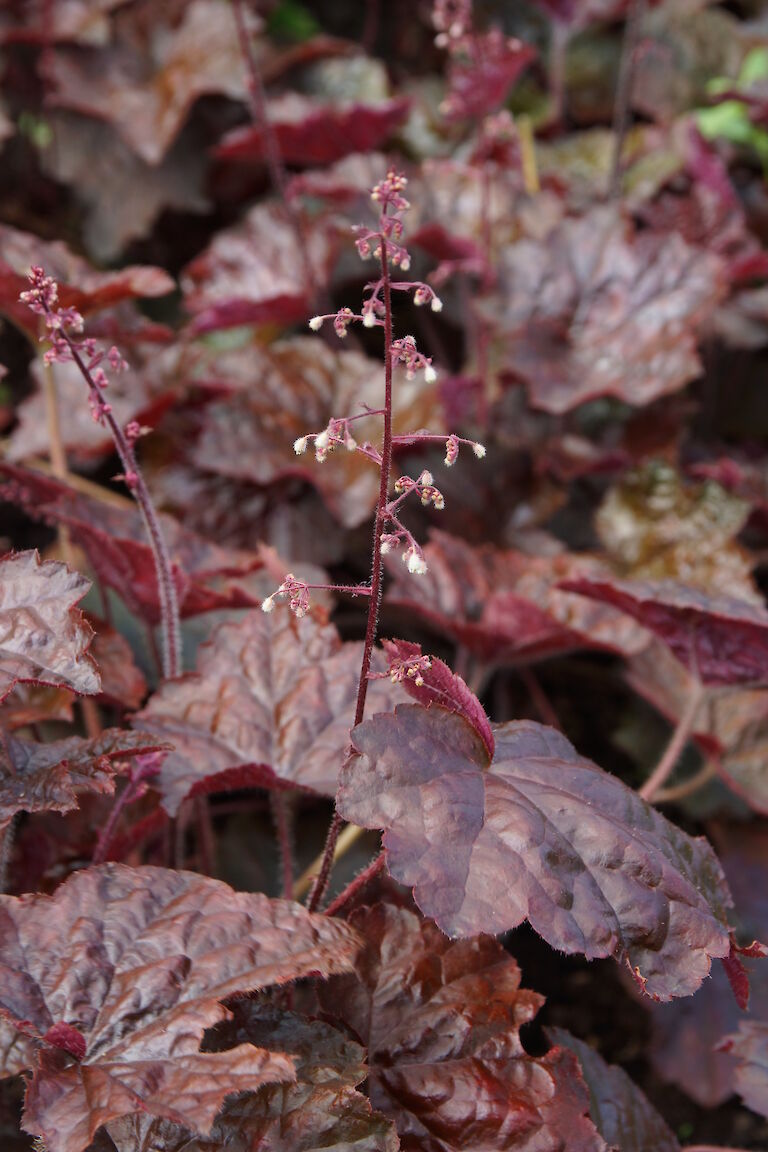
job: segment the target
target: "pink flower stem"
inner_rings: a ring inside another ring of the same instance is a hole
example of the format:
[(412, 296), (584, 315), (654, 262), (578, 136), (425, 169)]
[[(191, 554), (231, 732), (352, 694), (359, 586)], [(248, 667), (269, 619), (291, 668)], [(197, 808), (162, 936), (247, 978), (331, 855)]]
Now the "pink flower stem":
[(691, 734), (706, 689), (697, 679), (692, 685), (687, 704), (674, 730), (663, 756), (649, 778), (639, 790), (639, 794), (643, 799), (652, 802), (656, 794), (666, 782), (676, 766)]
[(614, 137), (614, 145), (608, 189), (608, 199), (617, 200), (621, 191), (621, 160), (629, 122), (632, 87), (635, 69), (639, 33), (646, 6), (646, 0), (630, 0), (625, 26), (614, 105), (613, 129)]
[(318, 286), (309, 252), (306, 232), (300, 216), (296, 211), (288, 191), (288, 180), (276, 134), (268, 115), (265, 88), (252, 49), (245, 20), (243, 0), (232, 0), (240, 51), (246, 68), (252, 120), (257, 128), (261, 129), (265, 146), (267, 167), (274, 190), (282, 202), (286, 217), (294, 233), (312, 300), (316, 301), (319, 297)]
[[(385, 375), (384, 422), (379, 493), (374, 521), (372, 549), (372, 568), (369, 607), (353, 728), (363, 721), (369, 679), (370, 665), (377, 632), (382, 593), (383, 562), (381, 550), (381, 537), (386, 521), (392, 459), (392, 316), (390, 277), (387, 239), (382, 232), (380, 236), (380, 254), (385, 312), (384, 334), (385, 354)], [(329, 830), (319, 872), (311, 890), (307, 906), (311, 912), (317, 910), (326, 892), (332, 866), (335, 847), (343, 822), (336, 810)]]
[(108, 851), (118, 822), (123, 811), (133, 800), (136, 796), (141, 781), (131, 777), (115, 801), (106, 824), (100, 833), (93, 853), (92, 862), (98, 864), (105, 862), (108, 857)]
[(355, 895), (360, 891), (384, 868), (386, 861), (386, 854), (382, 851), (328, 906), (325, 910), (326, 915), (333, 916)]
[[(139, 507), (147, 533), (154, 560), (160, 605), (163, 642), (163, 674), (166, 679), (181, 675), (182, 665), (180, 617), (177, 592), (172, 570), (172, 564), (157, 513), (137, 461), (133, 447), (111, 412), (106, 410), (103, 415), (112, 437), (126, 477), (130, 480), (129, 487)], [(101, 394), (75, 343), (68, 336), (62, 334), (70, 350), (73, 360), (87, 384), (94, 402), (101, 402)]]

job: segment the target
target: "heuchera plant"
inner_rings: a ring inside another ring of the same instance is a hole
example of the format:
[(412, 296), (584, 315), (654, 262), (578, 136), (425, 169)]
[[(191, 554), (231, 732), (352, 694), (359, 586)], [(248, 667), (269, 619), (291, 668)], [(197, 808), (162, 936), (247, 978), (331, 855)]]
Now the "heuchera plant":
[[(673, 1152), (762, 1146), (768, 1117), (768, 612), (764, 599), (766, 483), (755, 402), (723, 406), (720, 360), (733, 368), (768, 347), (767, 255), (750, 208), (766, 190), (735, 134), (700, 133), (712, 91), (675, 3), (535, 0), (521, 13), (490, 3), (485, 22), (468, 0), (436, 0), (428, 15), (361, 5), (360, 51), (341, 38), (333, 3), (249, 5), (242, 0), (12, 3), (0, 14), (0, 37), (9, 60), (0, 106), (12, 180), (0, 232), (0, 308), (10, 390), (0, 393), (8, 547), (0, 570), (0, 1147), (50, 1152)], [(764, 121), (763, 72), (746, 69), (747, 44), (711, 62), (721, 99), (738, 94), (742, 118)], [(614, 53), (607, 83), (578, 84), (579, 52), (606, 52)], [(738, 19), (713, 5), (696, 15), (715, 45)], [(42, 229), (37, 209), (65, 185), (73, 202)], [(676, 84), (647, 68), (667, 51), (684, 62)], [(66, 224), (102, 271), (51, 235)], [(354, 252), (373, 272), (356, 311), (346, 303), (362, 279)], [(413, 82), (394, 90), (376, 52)]]

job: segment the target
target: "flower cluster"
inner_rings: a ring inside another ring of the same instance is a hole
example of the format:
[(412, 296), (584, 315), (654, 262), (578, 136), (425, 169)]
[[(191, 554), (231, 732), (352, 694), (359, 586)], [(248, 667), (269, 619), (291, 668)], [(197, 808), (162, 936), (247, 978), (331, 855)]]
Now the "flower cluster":
[(45, 364), (76, 362), (84, 367), (89, 386), (89, 402), (94, 422), (104, 425), (111, 411), (111, 405), (105, 401), (103, 394), (110, 383), (102, 365), (105, 360), (114, 372), (119, 372), (128, 367), (117, 348), (113, 346), (106, 352), (99, 350), (92, 338), (75, 339), (83, 330), (83, 317), (75, 308), (58, 306), (58, 286), (52, 277), (46, 275), (42, 267), (33, 266), (28, 275), (31, 287), (20, 294), (19, 300), (44, 319), (45, 328), (41, 340), (51, 343), (44, 355)]
[(273, 612), (276, 598), (284, 595), (289, 598), (289, 608), (299, 619), (308, 613), (310, 605), (309, 596), (309, 586), (304, 582), (297, 580), (292, 573), (288, 573), (279, 588), (274, 593), (263, 600), (261, 606), (263, 612), (268, 613)]
[[(410, 291), (417, 306), (428, 305), (434, 313), (442, 310), (442, 301), (430, 285), (416, 281), (391, 281), (389, 273), (389, 264), (406, 271), (411, 260), (402, 243), (403, 227), (401, 216), (410, 206), (404, 195), (407, 184), (406, 176), (391, 170), (372, 190), (372, 200), (381, 208), (377, 229), (357, 228), (356, 246), (361, 259), (378, 258), (381, 264), (381, 277), (366, 286), (364, 303), (359, 315), (346, 306), (335, 313), (314, 316), (309, 322), (311, 331), (319, 331), (326, 320), (331, 320), (340, 339), (346, 337), (350, 324), (357, 322), (368, 328), (383, 327), (390, 331), (391, 317), (387, 315), (391, 291)], [(389, 474), (392, 447), (445, 441), (445, 465), (452, 466), (458, 457), (460, 445), (465, 443), (481, 459), (486, 453), (482, 444), (451, 434), (446, 438), (423, 431), (397, 437), (385, 432), (385, 448), (381, 452), (367, 442), (360, 445), (350, 431), (350, 424), (356, 420), (386, 413), (368, 411), (349, 417), (332, 417), (321, 432), (303, 434), (294, 441), (294, 451), (301, 456), (312, 443), (317, 461), (323, 462), (333, 449), (341, 446), (360, 453)], [(424, 506), (443, 510), (445, 501), (430, 472), (424, 469), (416, 479), (403, 474), (394, 484), (394, 497), (382, 501), (377, 512), (377, 555), (381, 556), (397, 548), (402, 549), (402, 560), (412, 574), (426, 574), (427, 566), (421, 546), (399, 518), (400, 504), (414, 492)], [(421, 353), (413, 335), (391, 339), (385, 353), (389, 358), (389, 369), (402, 367), (408, 380), (423, 372), (425, 383), (434, 383), (437, 375), (430, 358)], [(277, 591), (261, 603), (265, 613), (273, 610), (277, 596), (288, 595), (291, 611), (302, 617), (309, 608), (308, 586), (289, 575)], [(454, 35), (460, 21), (471, 16), (471, 4), (446, 4), (441, 6)], [(369, 588), (336, 588), (358, 594), (375, 595), (376, 577)]]
[(401, 683), (407, 679), (412, 679), (417, 687), (422, 687), (424, 683), (423, 673), (428, 671), (433, 667), (429, 656), (421, 655), (414, 657), (394, 660), (387, 674), (393, 684)]

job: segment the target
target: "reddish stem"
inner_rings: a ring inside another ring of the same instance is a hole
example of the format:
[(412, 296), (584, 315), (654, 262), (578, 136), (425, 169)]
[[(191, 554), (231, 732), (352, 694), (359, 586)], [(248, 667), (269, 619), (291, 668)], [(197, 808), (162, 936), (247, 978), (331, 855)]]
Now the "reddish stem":
[[(392, 318), (390, 277), (387, 239), (382, 232), (380, 240), (383, 297), (385, 309), (384, 339), (385, 347), (385, 378), (384, 423), (379, 494), (374, 521), (372, 552), (372, 568), (368, 616), (353, 728), (363, 721), (372, 655), (377, 633), (382, 591), (383, 562), (381, 551), (381, 537), (386, 521), (392, 457)], [(310, 911), (316, 911), (324, 896), (332, 867), (334, 850), (343, 821), (336, 810), (329, 830), (320, 869), (311, 891), (307, 906)]]
[(266, 92), (252, 49), (244, 15), (243, 0), (232, 0), (240, 51), (246, 67), (251, 115), (254, 124), (262, 130), (264, 140), (267, 166), (274, 191), (280, 197), (288, 221), (294, 233), (312, 300), (318, 300), (318, 287), (309, 253), (306, 232), (301, 218), (294, 208), (288, 190), (288, 180), (277, 138), (268, 116)]
[(629, 121), (630, 105), (635, 68), (638, 36), (646, 5), (646, 0), (631, 0), (625, 25), (614, 106), (613, 130), (614, 134), (614, 145), (608, 191), (608, 199), (615, 200), (621, 195), (621, 159)]
[(99, 835), (93, 854), (92, 861), (95, 865), (102, 863), (107, 859), (107, 854), (118, 822), (123, 811), (135, 797), (141, 780), (130, 778), (121, 792), (112, 808), (106, 824)]
[(661, 760), (649, 778), (639, 790), (639, 796), (652, 803), (655, 795), (667, 780), (676, 766), (691, 734), (705, 690), (698, 680), (692, 686), (687, 704), (680, 717)]
[(386, 861), (386, 854), (382, 851), (328, 906), (325, 910), (326, 916), (333, 916), (359, 891), (384, 868)]
[[(181, 632), (178, 600), (170, 556), (163, 535), (159, 519), (130, 442), (110, 411), (106, 411), (103, 416), (111, 434), (126, 476), (131, 478), (130, 489), (137, 503), (144, 522), (153, 556), (160, 600), (163, 641), (163, 674), (165, 678), (173, 678), (181, 674)], [(89, 388), (92, 398), (101, 406), (101, 393), (79, 352), (76, 344), (68, 337), (63, 335), (73, 359)]]

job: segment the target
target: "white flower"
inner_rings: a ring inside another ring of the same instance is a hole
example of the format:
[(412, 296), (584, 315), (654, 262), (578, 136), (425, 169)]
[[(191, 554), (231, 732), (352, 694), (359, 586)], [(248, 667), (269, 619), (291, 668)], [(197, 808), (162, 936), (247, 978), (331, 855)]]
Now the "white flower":
[(296, 439), (293, 446), (294, 452), (298, 455), (303, 454), (306, 450), (308, 442), (308, 436), (303, 436)]
[(431, 311), (438, 313), (442, 310), (443, 306), (442, 300), (436, 295), (433, 295), (431, 301)]
[(322, 326), (324, 318), (320, 315), (312, 317), (309, 322), (309, 326), (312, 331), (318, 331)]
[(417, 574), (424, 575), (427, 571), (427, 565), (422, 555), (412, 547), (404, 554), (404, 559), (406, 559), (408, 571), (413, 574)]
[(324, 452), (328, 446), (329, 440), (330, 439), (328, 430), (325, 429), (315, 437), (315, 449), (320, 452)]
[(264, 613), (269, 613), (273, 611), (275, 606), (274, 601), (274, 596), (270, 596), (263, 600), (261, 604), (261, 608)]
[(367, 328), (371, 328), (375, 326), (376, 322), (376, 318), (372, 310), (369, 310), (365, 312), (363, 319), (363, 326)]
[(428, 364), (424, 370), (424, 376), (425, 382), (429, 384), (434, 383), (437, 379), (437, 374), (435, 370), (431, 364)]
[(486, 455), (486, 449), (484, 445), (478, 442), (473, 442), (472, 449), (476, 457), (480, 459), (484, 458)]

